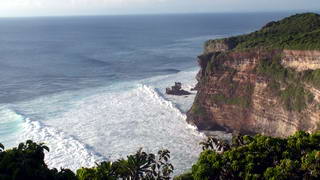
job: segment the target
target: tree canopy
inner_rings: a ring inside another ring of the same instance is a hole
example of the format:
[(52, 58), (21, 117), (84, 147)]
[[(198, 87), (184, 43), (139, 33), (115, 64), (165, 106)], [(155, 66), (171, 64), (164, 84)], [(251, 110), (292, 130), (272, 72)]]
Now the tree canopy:
[[(315, 179), (320, 179), (320, 132), (312, 134), (301, 131), (285, 139), (269, 137), (261, 135), (257, 135), (253, 137), (249, 136), (238, 136), (234, 138), (231, 145), (222, 141), (216, 140), (209, 138), (206, 142), (202, 143), (204, 150), (201, 154), (196, 164), (192, 166), (192, 171), (175, 178), (178, 180), (189, 180), (193, 179), (198, 180), (214, 180), (237, 179), (244, 179), (248, 180), (259, 179), (283, 180), (306, 179), (310, 180)], [(214, 147), (219, 147), (219, 149), (223, 149), (223, 151), (217, 152)]]
[(44, 161), (45, 151), (49, 152), (49, 148), (43, 144), (38, 144), (29, 140), (25, 143), (22, 143), (16, 148), (5, 150), (3, 145), (0, 143), (0, 180), (76, 180), (114, 180), (118, 179), (139, 180), (169, 180), (174, 169), (173, 165), (170, 162), (170, 152), (167, 150), (160, 150), (156, 155), (151, 153), (148, 154), (140, 149), (135, 154), (127, 156), (127, 159), (120, 159), (114, 162), (105, 162), (97, 163), (95, 168), (81, 168), (77, 170), (76, 174), (68, 169), (62, 169), (59, 171), (56, 169), (49, 169)]
[[(305, 13), (301, 14), (298, 14), (291, 16), (279, 21), (274, 21), (267, 24), (260, 30), (249, 34), (231, 37), (224, 39), (230, 44), (237, 50), (264, 47), (262, 48), (279, 49), (288, 49), (311, 50), (320, 50), (320, 15), (315, 13)], [(210, 40), (206, 43), (213, 43), (215, 40)]]
[[(320, 179), (320, 132), (310, 134), (306, 132), (300, 131), (287, 138), (279, 138), (260, 135), (253, 136), (234, 136), (231, 142), (220, 140), (214, 137), (208, 137), (208, 140), (200, 143), (203, 149), (197, 162), (195, 163), (190, 171), (174, 178), (177, 180), (208, 180), (243, 179), (250, 180), (257, 179), (262, 180), (267, 179), (276, 180), (303, 179), (312, 180)], [(49, 169), (44, 161), (44, 152), (50, 150), (43, 144), (38, 144), (32, 141), (27, 141), (26, 143), (22, 143), (17, 147), (6, 151), (0, 143), (0, 180), (23, 180), (27, 179), (38, 180), (115, 180), (119, 179), (130, 180), (167, 180), (171, 179), (174, 168), (170, 161), (170, 152), (167, 150), (160, 150), (157, 154), (147, 153), (140, 149), (136, 153), (113, 162), (109, 161), (98, 163), (92, 168), (80, 168), (75, 173), (68, 169)]]

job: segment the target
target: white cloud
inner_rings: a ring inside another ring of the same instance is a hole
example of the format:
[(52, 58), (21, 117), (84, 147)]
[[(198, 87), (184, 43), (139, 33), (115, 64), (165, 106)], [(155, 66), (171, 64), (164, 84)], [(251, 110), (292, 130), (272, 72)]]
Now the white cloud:
[(158, 2), (162, 2), (167, 0), (1, 0), (0, 3), (0, 7), (1, 9), (6, 8), (37, 8), (54, 6), (61, 7), (79, 7), (98, 6), (119, 6), (133, 4), (139, 3)]
[[(320, 5), (319, 0), (242, 0), (0, 0), (0, 16), (22, 16), (45, 15), (67, 15), (90, 14), (125, 14), (148, 13), (161, 13), (184, 12), (188, 13), (191, 12), (215, 12), (258, 11), (279, 10), (302, 9), (320, 9)], [(277, 7), (273, 5), (277, 3)]]
[(168, 0), (0, 0), (0, 16), (24, 15), (25, 14), (30, 15), (65, 14), (81, 14), (81, 12), (94, 13), (94, 9), (103, 9), (108, 10), (125, 8), (130, 7), (135, 7), (147, 4), (153, 3), (157, 3), (166, 1)]

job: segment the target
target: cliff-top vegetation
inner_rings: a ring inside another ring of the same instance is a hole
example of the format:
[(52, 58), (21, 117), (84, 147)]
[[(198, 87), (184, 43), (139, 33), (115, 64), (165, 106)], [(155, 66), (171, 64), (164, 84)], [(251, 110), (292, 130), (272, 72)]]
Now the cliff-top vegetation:
[[(303, 14), (298, 14), (284, 19), (279, 21), (274, 21), (267, 24), (261, 29), (258, 31), (245, 35), (236, 36), (225, 39), (231, 47), (236, 50), (240, 50), (252, 48), (258, 48), (260, 47), (272, 49), (288, 49), (311, 50), (320, 50), (320, 15), (315, 13), (305, 13)], [(210, 40), (205, 44), (211, 43), (216, 40)]]

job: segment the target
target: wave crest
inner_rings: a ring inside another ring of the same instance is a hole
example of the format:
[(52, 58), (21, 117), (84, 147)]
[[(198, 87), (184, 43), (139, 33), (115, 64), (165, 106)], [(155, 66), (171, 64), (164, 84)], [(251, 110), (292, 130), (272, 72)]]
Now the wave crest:
[(23, 124), (24, 128), (24, 132), (20, 138), (21, 141), (25, 141), (29, 139), (33, 140), (39, 143), (46, 143), (50, 150), (50, 153), (46, 153), (45, 160), (49, 167), (53, 168), (69, 168), (75, 170), (81, 167), (90, 167), (94, 166), (96, 162), (101, 161), (102, 157), (93, 152), (87, 149), (88, 147), (74, 138), (69, 136), (64, 133), (57, 130), (51, 127), (43, 126), (40, 122), (36, 121), (31, 121), (30, 119), (26, 119), (25, 123)]

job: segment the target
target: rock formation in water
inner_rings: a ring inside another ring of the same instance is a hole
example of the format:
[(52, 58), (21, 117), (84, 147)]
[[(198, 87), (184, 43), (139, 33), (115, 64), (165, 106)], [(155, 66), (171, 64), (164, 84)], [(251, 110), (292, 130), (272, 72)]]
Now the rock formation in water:
[(206, 41), (204, 52), (198, 59), (201, 69), (197, 76), (198, 83), (196, 87), (198, 91), (193, 105), (187, 114), (187, 121), (197, 126), (200, 131), (220, 130), (250, 134), (260, 133), (268, 135), (284, 137), (293, 134), (296, 130), (315, 131), (320, 129), (320, 15), (312, 13), (294, 15), (277, 22), (270, 22), (260, 30), (250, 34), (223, 39)]
[(175, 82), (175, 85), (170, 88), (166, 88), (166, 94), (179, 96), (186, 95), (190, 95), (191, 93), (182, 89), (182, 83), (178, 82)]

